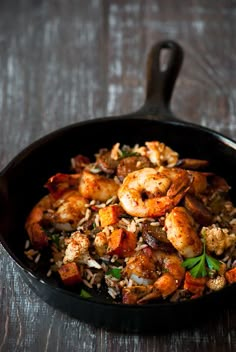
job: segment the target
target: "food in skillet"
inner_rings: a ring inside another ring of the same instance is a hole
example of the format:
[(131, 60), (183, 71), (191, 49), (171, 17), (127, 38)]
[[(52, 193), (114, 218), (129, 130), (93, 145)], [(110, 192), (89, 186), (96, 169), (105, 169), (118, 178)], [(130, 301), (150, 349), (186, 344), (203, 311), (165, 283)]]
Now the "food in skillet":
[(229, 199), (229, 186), (223, 178), (213, 173), (204, 171), (209, 162), (204, 160), (180, 159), (178, 154), (163, 143), (156, 141), (151, 141), (142, 146), (121, 146), (117, 142), (110, 150), (104, 149), (99, 150), (93, 162), (81, 154), (71, 159), (72, 174), (59, 173), (49, 178), (45, 185), (48, 192), (34, 207), (27, 218), (25, 227), (29, 237), (25, 252), (28, 258), (37, 263), (45, 258), (44, 254), (49, 252), (47, 276), (55, 275), (67, 286), (73, 286), (82, 297), (91, 297), (90, 288), (105, 289), (115, 302), (121, 302), (125, 304), (141, 304), (157, 300), (179, 301), (198, 297), (220, 289), (236, 281), (236, 209)]

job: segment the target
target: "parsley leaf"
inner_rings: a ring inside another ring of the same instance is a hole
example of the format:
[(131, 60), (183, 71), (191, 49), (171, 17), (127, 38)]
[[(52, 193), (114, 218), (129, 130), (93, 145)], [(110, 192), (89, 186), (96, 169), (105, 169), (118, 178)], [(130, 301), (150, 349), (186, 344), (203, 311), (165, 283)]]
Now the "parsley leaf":
[(83, 289), (81, 289), (80, 293), (80, 297), (87, 298), (93, 297), (92, 296), (90, 293)]
[(119, 268), (113, 268), (109, 269), (106, 273), (106, 275), (110, 275), (116, 278), (116, 279), (120, 279), (121, 277), (121, 270), (123, 269)]
[(133, 156), (137, 156), (141, 155), (139, 153), (130, 151), (122, 150), (121, 153), (122, 153), (120, 157), (120, 159), (129, 157)]
[(196, 278), (208, 276), (208, 269), (218, 271), (220, 267), (220, 262), (216, 259), (206, 254), (205, 245), (205, 241), (203, 238), (203, 253), (200, 255), (196, 257), (191, 258), (187, 258), (182, 264), (182, 266), (189, 270), (192, 276)]
[(208, 267), (212, 270), (214, 270), (218, 271), (220, 267), (220, 264), (218, 260), (206, 254), (206, 259)]

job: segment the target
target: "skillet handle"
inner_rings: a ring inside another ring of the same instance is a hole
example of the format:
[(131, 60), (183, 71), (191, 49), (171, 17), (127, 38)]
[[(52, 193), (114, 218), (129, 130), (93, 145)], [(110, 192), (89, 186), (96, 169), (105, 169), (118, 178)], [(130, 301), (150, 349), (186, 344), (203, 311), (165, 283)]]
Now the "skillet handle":
[[(172, 113), (169, 106), (176, 79), (181, 68), (183, 60), (183, 51), (180, 45), (173, 41), (169, 40), (165, 40), (153, 46), (148, 56), (147, 63), (147, 78), (146, 99), (144, 104), (138, 112), (139, 113), (147, 115), (152, 115), (159, 120), (178, 120)], [(168, 49), (169, 58), (166, 66), (162, 70), (161, 63), (161, 56), (165, 49)]]

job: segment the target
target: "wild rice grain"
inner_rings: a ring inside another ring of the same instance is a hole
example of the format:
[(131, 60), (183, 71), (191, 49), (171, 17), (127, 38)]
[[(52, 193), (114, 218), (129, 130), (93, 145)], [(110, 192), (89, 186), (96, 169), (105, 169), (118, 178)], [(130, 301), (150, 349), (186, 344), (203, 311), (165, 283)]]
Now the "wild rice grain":
[(30, 241), (28, 240), (26, 240), (25, 245), (25, 247), (24, 247), (26, 251), (28, 249), (30, 245)]
[(52, 271), (53, 270), (49, 269), (46, 275), (48, 277), (50, 277), (52, 275)]
[(115, 290), (111, 288), (109, 288), (108, 291), (109, 295), (114, 299), (116, 298), (117, 294)]
[(35, 263), (38, 263), (40, 259), (41, 255), (40, 253), (39, 253), (34, 260)]

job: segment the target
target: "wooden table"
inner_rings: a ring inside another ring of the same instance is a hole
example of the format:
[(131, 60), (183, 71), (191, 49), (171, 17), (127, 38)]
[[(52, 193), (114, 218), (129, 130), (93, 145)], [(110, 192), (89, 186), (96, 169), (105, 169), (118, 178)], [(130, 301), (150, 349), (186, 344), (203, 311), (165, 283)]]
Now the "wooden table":
[[(167, 0), (160, 1), (78, 0), (31, 1), (23, 0), (16, 1), (2, 0), (0, 6), (0, 169), (4, 167), (19, 151), (44, 134), (71, 123), (101, 116), (122, 114), (137, 109), (142, 105), (145, 95), (145, 74), (146, 56), (151, 46), (157, 41), (168, 38), (178, 41), (185, 50), (185, 61), (177, 82), (172, 102), (172, 110), (183, 119), (214, 129), (236, 139), (236, 2), (227, 0), (218, 1), (208, 0), (175, 1)], [(201, 327), (163, 334), (157, 332), (150, 336), (117, 334), (89, 326), (53, 309), (36, 296), (19, 275), (13, 262), (4, 249), (0, 247), (0, 352), (25, 351), (59, 351), (134, 352), (169, 351), (233, 351), (236, 347), (236, 321), (235, 306), (222, 311), (219, 319)]]

